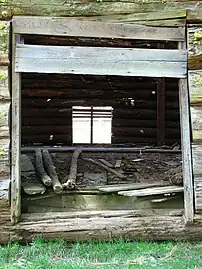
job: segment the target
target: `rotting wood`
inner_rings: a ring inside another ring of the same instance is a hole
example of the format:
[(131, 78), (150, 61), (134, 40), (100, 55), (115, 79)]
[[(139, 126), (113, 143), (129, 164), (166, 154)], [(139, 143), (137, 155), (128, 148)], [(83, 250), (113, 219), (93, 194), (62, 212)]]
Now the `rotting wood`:
[(54, 165), (50, 154), (48, 150), (43, 150), (42, 153), (44, 164), (45, 168), (52, 180), (52, 184), (54, 192), (57, 194), (58, 194), (62, 193), (63, 187), (60, 182), (58, 178), (56, 170)]
[(98, 166), (111, 173), (121, 179), (124, 179), (125, 177), (123, 174), (118, 172), (112, 168), (109, 167), (102, 163), (99, 163), (101, 162), (95, 160), (91, 158), (86, 158), (82, 157), (82, 161), (83, 160), (87, 162), (89, 162), (96, 165), (97, 166)]
[(74, 189), (76, 186), (77, 171), (78, 167), (77, 169), (78, 164), (78, 160), (81, 153), (82, 152), (81, 149), (76, 149), (73, 154), (72, 157), (71, 164), (70, 168), (69, 175), (65, 177), (64, 181), (66, 182), (63, 183), (63, 187), (69, 189)]
[(183, 214), (183, 210), (179, 210), (159, 209), (154, 209), (152, 210), (128, 210), (106, 211), (94, 211), (66, 212), (58, 212), (34, 213), (30, 214), (26, 213), (22, 214), (21, 220), (24, 222), (32, 222), (45, 220), (56, 219), (63, 219), (82, 218), (101, 217), (105, 218), (116, 217), (136, 217), (157, 216), (161, 215), (168, 216), (182, 216)]
[(75, 47), (53, 46), (48, 46), (28, 45), (18, 46), (16, 47), (15, 67), (17, 72), (32, 72), (55, 73), (81, 74), (104, 75), (140, 76), (153, 77), (173, 77), (180, 78), (185, 77), (186, 73), (187, 60), (186, 59), (186, 52), (178, 50), (173, 50), (131, 49), (129, 50), (125, 48), (124, 49), (88, 47)]
[(119, 195), (128, 196), (133, 196), (138, 197), (154, 195), (161, 194), (165, 194), (174, 193), (183, 192), (183, 187), (175, 186), (167, 186), (165, 187), (157, 187), (149, 188), (138, 190), (122, 191), (118, 192)]
[(43, 159), (42, 154), (40, 149), (36, 149), (35, 152), (36, 168), (37, 174), (39, 175), (40, 179), (46, 187), (47, 186), (51, 186), (52, 184), (52, 179), (49, 177), (44, 168)]
[(74, 19), (62, 18), (58, 18), (32, 17), (31, 19), (28, 17), (14, 17), (13, 22), (14, 32), (20, 34), (33, 34), (54, 35), (75, 36), (94, 37), (117, 38), (136, 39), (159, 40), (164, 40), (183, 41), (185, 38), (185, 34), (182, 28), (167, 28), (167, 29), (155, 27), (150, 27), (132, 24), (122, 23), (114, 23), (94, 21), (87, 21)]
[(111, 163), (104, 159), (99, 159), (100, 162), (109, 167), (112, 168), (114, 167)]
[(12, 228), (16, 240), (18, 238), (28, 241), (26, 242), (32, 242), (36, 236), (43, 235), (44, 238), (49, 240), (57, 238), (61, 238), (70, 241), (89, 241), (90, 239), (107, 240), (111, 240), (117, 238), (133, 239), (160, 240), (169, 240), (176, 239), (180, 240), (187, 239), (202, 239), (201, 230), (201, 226), (199, 225), (186, 226), (183, 217), (179, 216), (159, 216), (154, 218), (154, 216), (150, 216), (146, 217), (131, 217), (125, 218), (121, 217), (101, 218), (94, 217), (85, 219), (81, 218), (67, 219), (58, 219), (57, 221), (54, 219), (44, 220), (33, 222), (32, 221), (22, 222)]
[(144, 189), (149, 187), (153, 187), (166, 186), (170, 184), (166, 182), (161, 182), (157, 181), (159, 182), (146, 183), (142, 183), (124, 184), (117, 184), (102, 186), (98, 186), (97, 189), (103, 192), (110, 193), (112, 193), (122, 191), (138, 189)]
[[(20, 166), (21, 143), (21, 75), (16, 72), (14, 65), (12, 65), (12, 129), (11, 127), (12, 135), (11, 148), (12, 152), (11, 159), (11, 224), (15, 224), (19, 221), (21, 213), (21, 172), (19, 168)], [(12, 53), (12, 62), (14, 62), (15, 56), (15, 45), (23, 42), (19, 35), (12, 34), (12, 39), (13, 48)]]

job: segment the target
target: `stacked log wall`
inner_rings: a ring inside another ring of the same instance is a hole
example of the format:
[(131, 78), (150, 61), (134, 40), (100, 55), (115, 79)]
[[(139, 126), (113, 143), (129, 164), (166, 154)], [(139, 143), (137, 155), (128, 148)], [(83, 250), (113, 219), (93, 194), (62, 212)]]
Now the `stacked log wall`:
[(190, 97), (191, 113), (192, 131), (193, 143), (192, 147), (193, 157), (193, 166), (194, 182), (195, 204), (196, 211), (202, 211), (202, 25), (189, 25), (188, 30), (188, 38), (189, 60), (189, 83)]
[[(9, 222), (10, 217), (9, 196), (10, 173), (9, 150), (10, 139), (9, 124), (10, 95), (9, 84), (9, 32), (10, 26), (9, 22), (4, 21), (0, 21), (0, 225), (4, 225)], [(0, 236), (0, 242), (5, 235), (7, 239), (7, 236), (3, 232)]]

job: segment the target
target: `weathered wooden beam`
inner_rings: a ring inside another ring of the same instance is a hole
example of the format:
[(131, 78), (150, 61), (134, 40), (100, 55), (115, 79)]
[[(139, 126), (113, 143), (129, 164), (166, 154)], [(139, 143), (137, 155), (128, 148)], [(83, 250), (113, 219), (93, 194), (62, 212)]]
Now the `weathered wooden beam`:
[(42, 153), (44, 164), (45, 168), (52, 180), (52, 184), (54, 192), (57, 194), (58, 194), (62, 193), (63, 187), (60, 182), (57, 174), (56, 169), (53, 163), (52, 158), (48, 150), (43, 150)]
[(44, 168), (43, 159), (42, 154), (40, 149), (36, 149), (35, 152), (35, 164), (37, 173), (40, 178), (42, 182), (45, 186), (51, 186), (52, 184), (52, 180), (48, 175)]
[(145, 196), (149, 196), (161, 194), (167, 194), (174, 193), (183, 192), (183, 187), (177, 186), (165, 186), (167, 187), (162, 186), (160, 187), (150, 187), (143, 189), (123, 191), (119, 191), (118, 193), (119, 195), (128, 196), (140, 197)]
[(98, 217), (86, 218), (62, 219), (55, 220), (55, 219), (22, 222), (14, 227), (12, 228), (13, 234), (11, 237), (15, 235), (15, 239), (26, 241), (28, 242), (33, 240), (36, 236), (43, 235), (44, 238), (49, 240), (57, 238), (61, 238), (70, 241), (89, 241), (90, 239), (99, 240), (109, 240), (122, 237), (127, 239), (166, 240), (179, 239), (177, 240), (188, 239), (202, 239), (201, 229), (201, 225), (197, 224), (190, 226), (186, 226), (183, 217), (169, 216), (159, 216), (157, 217), (149, 216), (147, 217), (110, 217), (102, 218)]
[(14, 32), (20, 34), (33, 34), (54, 35), (73, 36), (94, 37), (117, 38), (135, 39), (158, 40), (166, 40), (183, 41), (185, 38), (184, 28), (166, 28), (150, 27), (132, 24), (122, 23), (112, 23), (106, 22), (78, 20), (74, 19), (62, 18), (54, 19), (56, 18), (34, 17), (31, 18), (27, 17), (14, 17), (13, 22)]
[(187, 62), (186, 51), (180, 50), (137, 49), (92, 47), (79, 47), (51, 46), (25, 45), (16, 47), (15, 67), (17, 72), (29, 72), (62, 73), (81, 74), (104, 75), (138, 76), (157, 77), (177, 77), (175, 78), (185, 77)]
[[(169, 1), (156, 0), (146, 1), (138, 0), (121, 1), (123, 0), (113, 1), (113, 0), (98, 2), (93, 1), (83, 2), (82, 0), (78, 1), (73, 1), (69, 0), (64, 2), (65, 1), (58, 1), (53, 3), (47, 0), (42, 2), (37, 0), (33, 0), (29, 1), (25, 0), (16, 1), (6, 0), (1, 5), (0, 14), (0, 18), (6, 19), (10, 19), (14, 15), (47, 16), (49, 15), (58, 17), (65, 16), (65, 17), (72, 16), (95, 16), (125, 14), (134, 14), (134, 16), (139, 13), (141, 14), (143, 19), (145, 17), (147, 21), (151, 20), (158, 20), (162, 21), (166, 19), (173, 19), (180, 18), (185, 16), (184, 12), (188, 11), (187, 12), (187, 16), (188, 20), (193, 21), (200, 21), (202, 16), (201, 13), (201, 1), (177, 1), (167, 0)], [(154, 13), (153, 17), (149, 13)]]
[[(180, 79), (179, 82), (179, 94), (180, 112), (181, 134), (182, 156), (183, 163), (182, 164), (183, 173), (184, 193), (185, 218), (187, 222), (191, 222), (193, 221), (194, 213), (194, 201), (193, 186), (192, 165), (191, 144), (191, 140), (190, 115), (189, 96), (188, 83), (187, 79)], [(184, 49), (185, 47), (185, 43), (183, 42), (184, 43), (179, 43), (179, 48)]]
[[(11, 220), (12, 224), (16, 224), (19, 221), (21, 213), (21, 176), (20, 165), (21, 143), (21, 75), (16, 72), (14, 64), (12, 66), (12, 126), (11, 128), (12, 132), (11, 151), (12, 149), (11, 162)], [(12, 62), (15, 58), (15, 48), (16, 44), (23, 42), (19, 35), (14, 35), (13, 33), (12, 38), (13, 49), (12, 54)]]
[(63, 186), (64, 187), (68, 189), (74, 189), (76, 186), (76, 182), (78, 166), (78, 160), (80, 155), (82, 151), (80, 149), (76, 149), (73, 154), (72, 157), (70, 169), (69, 174), (70, 175), (66, 176), (64, 181)]

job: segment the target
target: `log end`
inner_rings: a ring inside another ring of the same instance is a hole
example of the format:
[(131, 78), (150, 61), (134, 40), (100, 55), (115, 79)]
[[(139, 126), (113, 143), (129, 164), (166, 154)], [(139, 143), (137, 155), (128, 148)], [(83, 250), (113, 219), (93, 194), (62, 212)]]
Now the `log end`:
[(53, 188), (54, 192), (57, 194), (61, 194), (63, 191), (63, 186), (61, 185), (55, 185)]
[(67, 182), (63, 184), (63, 187), (69, 190), (75, 189), (76, 185), (75, 183), (70, 181), (71, 182)]

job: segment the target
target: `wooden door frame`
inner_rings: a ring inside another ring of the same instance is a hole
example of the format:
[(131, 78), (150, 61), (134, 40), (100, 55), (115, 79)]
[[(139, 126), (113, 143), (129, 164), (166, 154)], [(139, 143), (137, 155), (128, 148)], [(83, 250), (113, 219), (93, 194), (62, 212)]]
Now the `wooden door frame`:
[[(21, 77), (21, 73), (15, 72), (15, 48), (17, 44), (21, 44), (21, 39), (20, 41), (21, 34), (28, 33), (34, 34), (32, 33), (40, 34), (37, 29), (31, 28), (31, 32), (26, 29), (18, 27), (23, 17), (16, 17), (13, 25), (12, 50), (12, 121), (11, 164), (11, 221), (13, 225), (19, 222), (21, 213), (21, 172), (20, 166), (21, 144), (21, 87), (20, 83)], [(181, 138), (182, 150), (182, 155), (183, 163), (182, 161), (184, 189), (184, 199), (185, 221), (188, 222), (192, 222), (194, 217), (194, 198), (193, 187), (192, 164), (190, 129), (191, 131), (190, 122), (190, 111), (187, 78), (181, 78), (179, 81), (179, 91), (180, 113)], [(182, 38), (178, 41), (179, 49), (184, 49), (186, 46), (185, 40), (180, 42)], [(27, 17), (26, 19), (32, 23), (33, 17)], [(93, 35), (99, 36), (99, 33), (93, 31)], [(67, 23), (71, 23), (71, 19), (66, 19)], [(94, 25), (96, 22), (88, 22)], [(49, 25), (47, 27), (47, 31), (50, 30)], [(44, 18), (41, 18), (42, 22), (44, 22)], [(41, 32), (45, 31), (41, 27)], [(78, 27), (77, 32), (81, 31)], [(71, 35), (67, 33), (62, 35)], [(120, 27), (124, 26), (120, 23)], [(57, 27), (53, 28), (57, 31)], [(71, 27), (69, 31), (72, 33)], [(59, 31), (62, 31), (59, 26)], [(53, 24), (54, 20), (50, 22)], [(37, 21), (38, 25), (41, 23)], [(79, 25), (80, 21), (78, 20)]]

